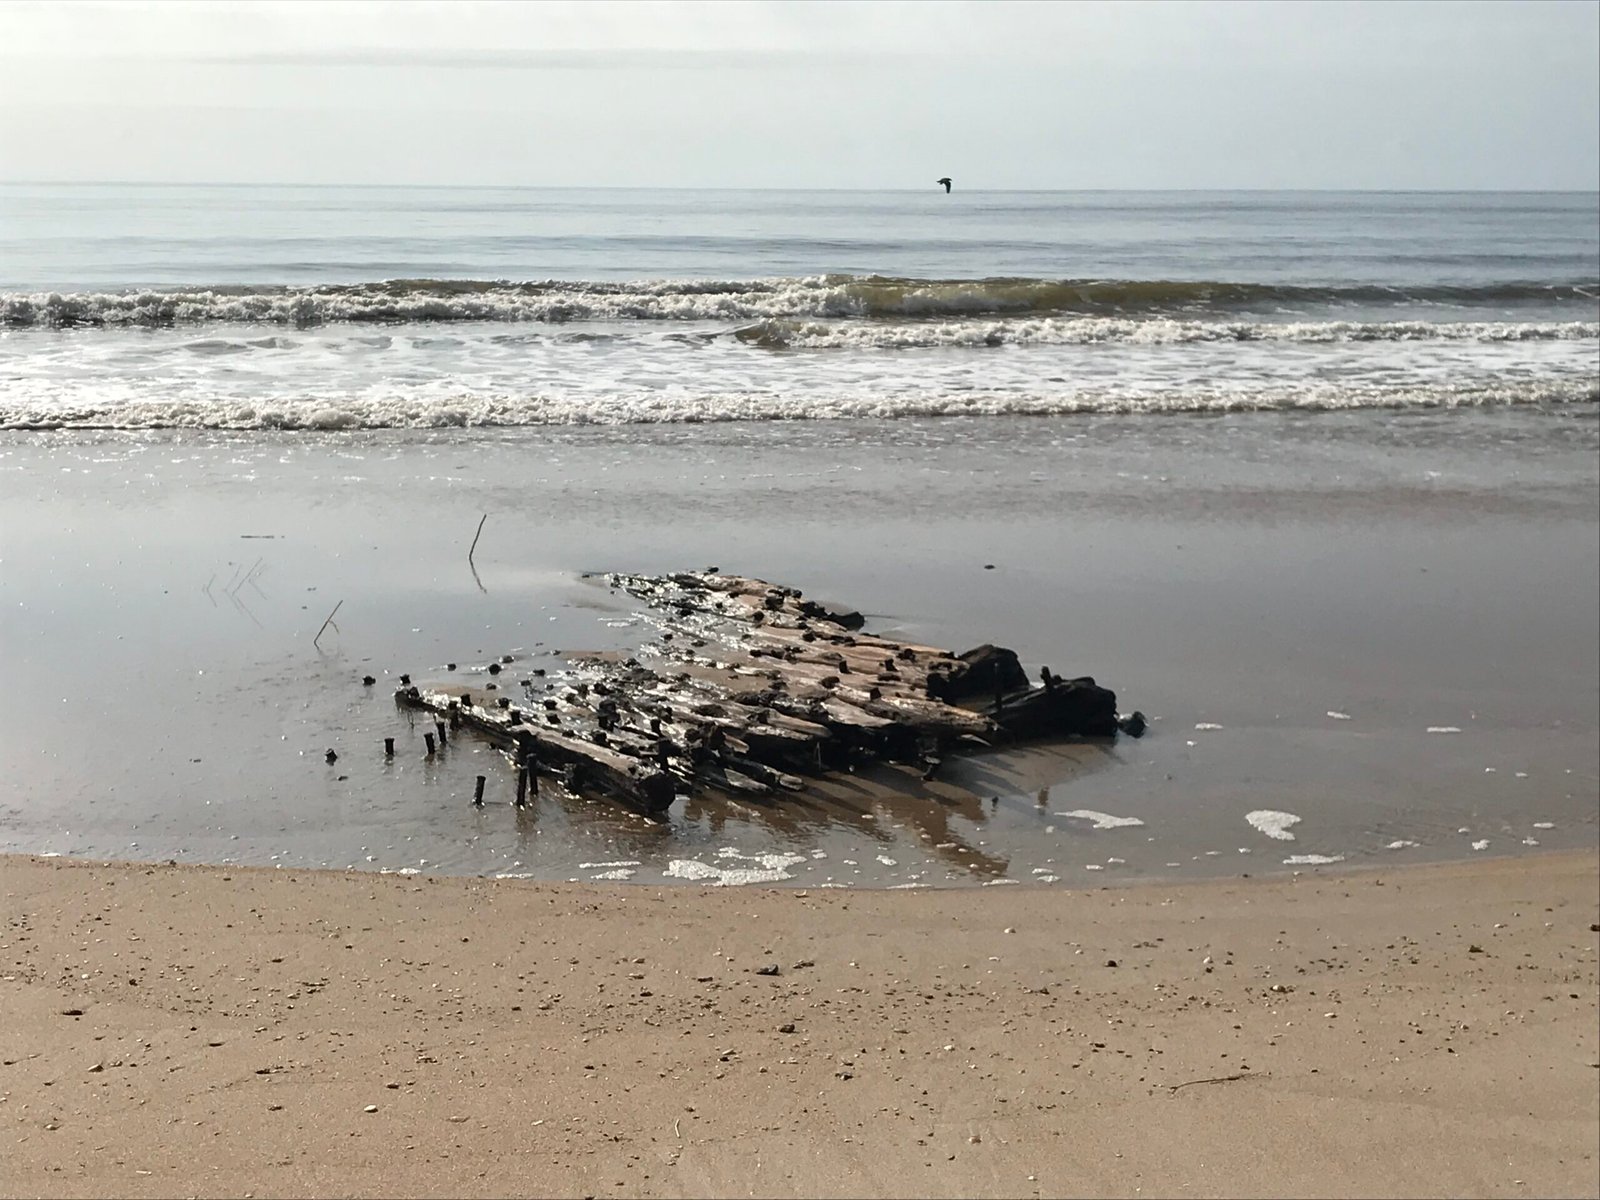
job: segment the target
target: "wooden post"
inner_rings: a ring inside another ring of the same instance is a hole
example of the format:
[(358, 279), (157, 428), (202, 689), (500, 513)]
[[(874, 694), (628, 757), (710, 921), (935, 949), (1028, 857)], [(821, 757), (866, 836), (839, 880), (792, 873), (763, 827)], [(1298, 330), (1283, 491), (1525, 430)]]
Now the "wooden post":
[(394, 745), (395, 739), (391, 737), (384, 738), (385, 757), (392, 758), (394, 754)]
[(473, 804), (478, 807), (483, 807), (483, 798), (486, 781), (486, 776), (482, 775), (478, 775), (475, 779), (475, 788)]
[(448, 745), (448, 739), (446, 731), (446, 726), (444, 722), (436, 721), (435, 728), (438, 738), (440, 746), (443, 747)]
[(516, 788), (515, 807), (519, 809), (524, 807), (527, 792), (528, 778), (529, 773), (526, 764), (519, 765), (517, 776)]
[(427, 756), (431, 757), (435, 755), (436, 751), (435, 742), (435, 737), (433, 733), (425, 733), (424, 738), (426, 745), (426, 750)]

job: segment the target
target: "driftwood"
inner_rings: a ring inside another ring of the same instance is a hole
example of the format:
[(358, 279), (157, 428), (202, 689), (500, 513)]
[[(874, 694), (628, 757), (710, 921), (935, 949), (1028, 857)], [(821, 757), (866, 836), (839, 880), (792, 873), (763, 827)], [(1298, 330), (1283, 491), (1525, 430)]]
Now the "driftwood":
[[(803, 776), (884, 760), (918, 764), (929, 779), (948, 752), (1020, 739), (1115, 736), (1119, 728), (1115, 695), (1090, 678), (1062, 679), (1045, 667), (1035, 687), (1012, 651), (987, 644), (962, 654), (863, 633), (861, 614), (820, 605), (795, 590), (753, 579), (708, 572), (665, 576), (607, 575), (606, 582), (645, 602), (656, 634), (630, 658), (595, 655), (578, 659), (562, 675), (486, 684), (487, 690), (417, 687), (406, 676), (396, 698), (404, 706), (431, 711), (490, 736), (507, 749), (520, 771), (558, 776), (570, 792), (602, 795), (652, 816), (664, 814), (675, 797), (706, 789), (757, 797), (803, 789)], [(1144, 720), (1136, 713), (1120, 727), (1138, 736)]]

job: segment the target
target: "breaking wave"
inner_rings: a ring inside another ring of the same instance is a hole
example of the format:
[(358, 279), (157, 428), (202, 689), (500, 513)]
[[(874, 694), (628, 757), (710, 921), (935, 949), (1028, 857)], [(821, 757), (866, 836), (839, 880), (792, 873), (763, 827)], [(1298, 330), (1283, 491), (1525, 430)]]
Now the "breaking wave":
[(1600, 403), (1600, 383), (1583, 381), (1393, 386), (1345, 383), (1292, 387), (1143, 389), (1085, 388), (1052, 392), (1003, 390), (991, 392), (856, 391), (796, 396), (771, 393), (616, 392), (600, 396), (493, 395), (356, 397), (248, 401), (232, 399), (138, 400), (107, 404), (81, 403), (40, 406), (0, 401), (0, 430), (145, 430), (174, 428), (287, 431), (714, 423), (718, 422), (1124, 414), (1340, 411), (1362, 409), (1444, 409), (1515, 405), (1565, 406)]
[(1588, 282), (1392, 287), (1372, 285), (1312, 286), (1210, 281), (1003, 278), (951, 280), (842, 275), (747, 280), (573, 281), (501, 281), (410, 279), (318, 286), (230, 286), (73, 293), (0, 293), (0, 325), (15, 328), (163, 326), (217, 322), (274, 324), (302, 328), (331, 323), (646, 321), (749, 321), (819, 318), (951, 318), (1016, 315), (1121, 317), (1222, 316), (1233, 313), (1289, 313), (1334, 307), (1419, 305), (1482, 308), (1546, 305), (1600, 306), (1600, 285)]
[(839, 323), (770, 319), (735, 329), (734, 336), (745, 344), (772, 349), (895, 349), (1019, 345), (1126, 344), (1153, 345), (1223, 342), (1286, 342), (1305, 343), (1446, 341), (1503, 342), (1600, 339), (1600, 322), (1287, 322), (1196, 321), (1154, 317), (1139, 320), (1082, 316), (912, 323)]

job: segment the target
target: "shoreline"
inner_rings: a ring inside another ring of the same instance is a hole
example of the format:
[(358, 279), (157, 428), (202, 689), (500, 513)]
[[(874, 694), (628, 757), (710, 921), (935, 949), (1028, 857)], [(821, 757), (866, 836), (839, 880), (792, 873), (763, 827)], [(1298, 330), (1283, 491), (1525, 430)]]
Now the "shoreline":
[(5, 1194), (1115, 1195), (1585, 1195), (1600, 1189), (1596, 934), (1600, 855), (1584, 851), (1289, 876), (1103, 887), (919, 891), (572, 885), (462, 877), (0, 857), (6, 913), (0, 987), (10, 1019), (0, 1037), (0, 1127), (7, 1131)]
[(986, 885), (963, 881), (928, 882), (911, 887), (878, 883), (830, 884), (796, 877), (718, 881), (696, 878), (639, 879), (633, 874), (564, 879), (514, 872), (496, 874), (427, 869), (236, 862), (186, 861), (173, 858), (124, 858), (85, 854), (0, 850), (0, 869), (7, 862), (115, 869), (193, 870), (210, 872), (282, 874), (286, 872), (344, 877), (393, 879), (402, 882), (437, 880), (540, 886), (562, 889), (585, 888), (674, 892), (679, 890), (796, 892), (810, 890), (847, 897), (881, 893), (964, 895), (1015, 888), (1025, 892), (1071, 894), (1146, 888), (1220, 886), (1243, 883), (1289, 883), (1307, 877), (1334, 879), (1384, 873), (1455, 868), (1514, 862), (1530, 864), (1586, 855), (1586, 849), (1558, 846), (1406, 857), (1291, 863), (1268, 859), (1255, 862), (1258, 869), (1182, 874), (1103, 874), (1066, 883), (1026, 877), (1002, 877)]

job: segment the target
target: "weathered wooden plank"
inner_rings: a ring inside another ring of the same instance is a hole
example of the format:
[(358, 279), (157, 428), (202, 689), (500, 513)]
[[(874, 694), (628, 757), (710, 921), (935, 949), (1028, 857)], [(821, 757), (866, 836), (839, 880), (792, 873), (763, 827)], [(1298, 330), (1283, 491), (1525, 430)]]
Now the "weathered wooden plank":
[(592, 788), (630, 804), (653, 816), (666, 812), (675, 794), (675, 784), (667, 773), (645, 768), (638, 760), (608, 748), (546, 728), (512, 722), (512, 712), (496, 707), (488, 710), (476, 704), (462, 705), (458, 698), (442, 691), (425, 691), (412, 685), (396, 691), (396, 699), (403, 705), (453, 717), (479, 731), (511, 745), (543, 771), (554, 765), (578, 770), (574, 785), (581, 790)]
[(709, 570), (661, 576), (610, 575), (605, 582), (644, 602), (655, 636), (634, 652), (584, 655), (564, 674), (523, 680), (526, 696), (515, 702), (504, 692), (479, 692), (473, 705), (453, 704), (449, 691), (402, 688), (401, 702), (445, 713), (536, 757), (540, 769), (563, 768), (574, 786), (660, 815), (675, 795), (705, 788), (757, 796), (801, 789), (804, 774), (881, 758), (922, 763), (930, 775), (947, 752), (1017, 737), (1102, 736), (1116, 733), (1115, 695), (1087, 680), (1064, 680), (1045, 670), (1045, 687), (1031, 687), (1014, 652), (986, 645), (962, 655), (860, 631), (860, 613), (812, 602), (795, 589)]

